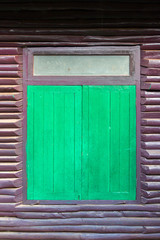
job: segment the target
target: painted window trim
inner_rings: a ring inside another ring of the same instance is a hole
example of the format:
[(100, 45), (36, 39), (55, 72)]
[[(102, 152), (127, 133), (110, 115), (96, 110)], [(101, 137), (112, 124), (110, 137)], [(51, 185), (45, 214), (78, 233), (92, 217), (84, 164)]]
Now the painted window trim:
[[(140, 169), (140, 107), (140, 46), (136, 45), (131, 47), (125, 46), (112, 47), (108, 46), (100, 47), (95, 46), (89, 47), (63, 47), (63, 43), (61, 47), (49, 47), (25, 48), (23, 54), (23, 69), (24, 75), (23, 80), (23, 93), (24, 91), (23, 104), (24, 115), (23, 124), (23, 142), (24, 140), (23, 149), (23, 154), (24, 158), (23, 165), (24, 172), (23, 177), (23, 204), (42, 204), (46, 205), (50, 204), (55, 205), (60, 205), (64, 204), (68, 205), (77, 204), (116, 204), (127, 203), (131, 204), (140, 203), (141, 201), (140, 190), (141, 192)], [(137, 165), (137, 181), (136, 196), (136, 200), (27, 200), (27, 187), (26, 164), (26, 148), (25, 148), (27, 136), (27, 115), (26, 111), (27, 107), (27, 85), (132, 85), (136, 85), (136, 121), (137, 125), (136, 129), (137, 133), (137, 147), (136, 151)], [(62, 81), (55, 81), (55, 77), (57, 80), (57, 76), (47, 77), (36, 77), (31, 74), (31, 70), (33, 67), (33, 61), (30, 60), (33, 59), (33, 53), (35, 52), (39, 54), (45, 54), (49, 51), (53, 53), (56, 49), (62, 53), (69, 50), (77, 49), (80, 51), (91, 52), (95, 55), (95, 51), (101, 50), (99, 54), (104, 54), (104, 51), (106, 51), (110, 54), (119, 52), (122, 56), (124, 50), (128, 56), (129, 53), (131, 53), (133, 57), (134, 67), (134, 74), (130, 77), (125, 77), (130, 79), (124, 81), (124, 77), (118, 77), (122, 79), (116, 80), (118, 76), (114, 77), (99, 77), (95, 77), (95, 79), (83, 76), (82, 77), (60, 77)], [(82, 84), (82, 79), (86, 80)], [(65, 80), (64, 78), (68, 78)]]

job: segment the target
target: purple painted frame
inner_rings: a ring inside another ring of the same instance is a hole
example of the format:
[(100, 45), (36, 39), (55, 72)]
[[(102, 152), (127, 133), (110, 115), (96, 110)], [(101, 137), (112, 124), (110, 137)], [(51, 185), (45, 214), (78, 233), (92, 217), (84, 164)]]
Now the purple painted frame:
[[(140, 193), (141, 186), (140, 177), (140, 126), (141, 122), (140, 101), (140, 47), (136, 45), (134, 46), (121, 46), (115, 47), (107, 46), (97, 47), (95, 41), (95, 46), (89, 47), (64, 47), (63, 43), (61, 47), (49, 47), (25, 48), (23, 52), (23, 110), (24, 114), (23, 125), (23, 157), (24, 155), (23, 164), (23, 203), (28, 204), (34, 204), (38, 203), (43, 204), (50, 204), (54, 205), (61, 204), (105, 204), (140, 203), (141, 198)], [(27, 130), (27, 85), (136, 85), (136, 115), (137, 147), (136, 151), (137, 165), (137, 181), (136, 196), (136, 200), (132, 201), (128, 200), (27, 200), (27, 184), (26, 161), (26, 152)], [(130, 55), (130, 70), (131, 76), (116, 77), (118, 76), (99, 76), (95, 77), (75, 76), (64, 77), (46, 76), (33, 76), (33, 56), (35, 53), (39, 55), (49, 54), (49, 52), (52, 56), (53, 52), (57, 54), (87, 54), (97, 54), (102, 55), (106, 54), (111, 55)]]

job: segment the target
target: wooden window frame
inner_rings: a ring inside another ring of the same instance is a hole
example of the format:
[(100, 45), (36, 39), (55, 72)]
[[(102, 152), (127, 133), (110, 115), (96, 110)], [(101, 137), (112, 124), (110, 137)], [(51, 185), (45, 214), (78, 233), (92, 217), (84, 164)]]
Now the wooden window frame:
[[(40, 84), (43, 80), (43, 84), (50, 85), (48, 84), (57, 85), (134, 85), (138, 77), (138, 62), (135, 60), (138, 53), (137, 47), (111, 47), (105, 46), (107, 47), (56, 47), (28, 48), (26, 54), (27, 60), (26, 64), (27, 70), (26, 75), (27, 79), (26, 80), (30, 82), (29, 85), (32, 81), (38, 84)], [(129, 55), (130, 61), (130, 67), (129, 65), (130, 75), (128, 76), (35, 76), (33, 73), (33, 64), (34, 55), (118, 55), (122, 56), (125, 55)]]
[[(23, 155), (24, 159), (23, 164), (23, 203), (28, 204), (34, 204), (38, 203), (43, 204), (50, 204), (54, 205), (59, 204), (69, 204), (67, 205), (76, 204), (107, 204), (132, 203), (130, 204), (140, 203), (140, 185), (141, 187), (140, 178), (140, 113), (141, 115), (140, 108), (140, 47), (136, 45), (134, 46), (103, 46), (99, 47), (95, 46), (89, 47), (63, 47), (63, 45), (59, 47), (41, 47), (25, 48), (23, 54), (23, 74), (24, 72), (23, 81), (23, 108), (24, 112), (23, 127)], [(27, 200), (27, 184), (26, 161), (26, 151), (27, 129), (27, 85), (135, 85), (136, 87), (136, 153), (136, 174), (137, 178), (136, 189), (136, 200)], [(33, 55), (54, 55), (56, 54), (63, 55), (117, 55), (130, 55), (130, 76), (33, 76)]]

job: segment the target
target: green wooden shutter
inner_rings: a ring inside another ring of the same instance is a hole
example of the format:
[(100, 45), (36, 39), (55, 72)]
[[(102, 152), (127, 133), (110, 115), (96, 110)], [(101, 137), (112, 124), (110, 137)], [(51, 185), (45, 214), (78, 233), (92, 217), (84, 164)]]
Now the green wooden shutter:
[(135, 86), (84, 86), (83, 95), (83, 149), (82, 172), (82, 199), (107, 200), (134, 200), (136, 196), (136, 91)]
[(27, 195), (28, 199), (47, 200), (75, 200), (79, 199), (94, 200), (134, 200), (136, 197), (136, 86), (28, 86), (27, 131), (27, 172), (28, 182)]
[(27, 198), (30, 199), (48, 200), (53, 199), (63, 200), (78, 199), (78, 195), (81, 190), (81, 87), (75, 86), (70, 86), (66, 87), (60, 86), (28, 86), (28, 94), (27, 92), (28, 103), (27, 114), (28, 112), (27, 121), (27, 173), (28, 179)]

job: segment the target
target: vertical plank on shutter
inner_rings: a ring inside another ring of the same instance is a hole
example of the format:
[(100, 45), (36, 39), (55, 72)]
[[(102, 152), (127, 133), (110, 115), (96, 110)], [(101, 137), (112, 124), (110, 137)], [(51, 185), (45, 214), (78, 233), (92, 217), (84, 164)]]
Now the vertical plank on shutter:
[(29, 142), (27, 141), (26, 149), (27, 153), (27, 177), (28, 175), (27, 182), (27, 195), (29, 199), (35, 198), (34, 197), (34, 160), (34, 143), (33, 145), (34, 137), (34, 130), (33, 132), (34, 126), (34, 120), (33, 122), (34, 116), (34, 94), (30, 86), (27, 87), (28, 91), (28, 100), (27, 105), (28, 109), (27, 126), (27, 135), (30, 137)]
[(45, 144), (44, 151), (45, 160), (44, 167), (44, 192), (50, 192), (54, 190), (53, 174), (54, 170), (54, 153), (53, 155), (54, 147), (54, 136), (53, 138), (54, 130), (54, 93), (50, 91), (49, 92), (49, 87), (45, 87), (46, 91), (44, 91), (44, 146)]
[(40, 90), (34, 92), (34, 120), (33, 118), (34, 124), (34, 130), (33, 128), (34, 134), (34, 140), (33, 144), (34, 150), (34, 191), (35, 198), (39, 192), (43, 194), (44, 190), (44, 170), (43, 172), (44, 166), (44, 99), (43, 88), (40, 88)]
[(75, 176), (75, 182), (74, 180), (75, 186), (75, 194), (74, 199), (78, 199), (81, 200), (81, 196), (82, 172), (82, 87), (76, 87), (76, 90), (74, 94), (74, 122), (75, 120), (74, 125), (74, 158)]
[(99, 98), (99, 108), (98, 112), (99, 120), (98, 127), (99, 125), (98, 138), (98, 142), (99, 140), (98, 146), (100, 150), (99, 153), (99, 170), (100, 174), (99, 183), (99, 187), (98, 191), (102, 193), (103, 195), (103, 192), (108, 192), (109, 190), (109, 180), (110, 176), (109, 174), (110, 154), (110, 108), (109, 109), (110, 103), (110, 91), (106, 90), (101, 91), (101, 89), (99, 89), (99, 93), (97, 97)]
[(64, 105), (65, 112), (64, 117), (65, 117), (64, 121), (65, 127), (65, 151), (64, 153), (65, 157), (64, 179), (64, 184), (65, 184), (64, 188), (65, 192), (74, 192), (75, 188), (75, 167), (74, 163), (75, 149), (75, 141), (74, 137), (75, 127), (75, 112), (74, 114), (75, 108), (75, 101), (74, 97), (75, 97), (73, 93), (69, 93), (65, 95), (65, 107)]
[(99, 127), (98, 129), (99, 117), (98, 113), (99, 111), (99, 103), (98, 92), (93, 90), (91, 89), (93, 88), (89, 88), (89, 111), (88, 115), (89, 119), (89, 151), (88, 153), (89, 157), (88, 161), (89, 159), (89, 191), (92, 192), (98, 192), (99, 178), (100, 173), (99, 164), (100, 157), (99, 154), (100, 150), (98, 145), (99, 141)]
[(88, 114), (89, 108), (89, 90), (88, 86), (83, 86), (82, 89), (82, 117), (83, 115), (82, 124), (82, 187), (81, 185), (82, 193), (82, 199), (88, 199), (89, 187), (89, 170), (88, 172), (89, 166), (88, 152), (89, 142), (89, 118)]
[(110, 191), (113, 192), (119, 192), (119, 172), (120, 168), (119, 155), (120, 151), (119, 140), (119, 132), (120, 128), (119, 123), (120, 114), (119, 110), (120, 104), (120, 98), (119, 100), (120, 94), (119, 89), (114, 89), (113, 87), (113, 91), (111, 88), (111, 104), (110, 108), (111, 120), (111, 132), (110, 143), (111, 153), (110, 157), (111, 161), (110, 166)]
[(120, 186), (119, 192), (127, 192), (129, 191), (130, 179), (130, 158), (129, 154), (130, 150), (130, 143), (129, 145), (130, 137), (130, 118), (129, 114), (130, 108), (130, 91), (126, 90), (124, 90), (120, 92), (120, 121), (119, 119), (120, 125), (119, 129), (120, 133), (120, 137), (119, 142), (120, 140), (119, 146), (120, 144), (120, 154), (119, 152), (120, 160), (120, 174), (119, 178)]
[(136, 198), (136, 162), (136, 115), (136, 86), (131, 86), (133, 87), (130, 87), (130, 123), (130, 199), (131, 199), (135, 200)]
[(54, 192), (64, 192), (65, 188), (64, 190), (65, 171), (64, 173), (65, 165), (65, 124), (66, 126), (65, 117), (65, 108), (64, 110), (65, 97), (63, 91), (59, 92), (55, 92), (54, 110), (54, 154), (55, 158), (54, 165)]

